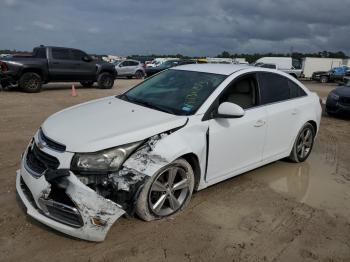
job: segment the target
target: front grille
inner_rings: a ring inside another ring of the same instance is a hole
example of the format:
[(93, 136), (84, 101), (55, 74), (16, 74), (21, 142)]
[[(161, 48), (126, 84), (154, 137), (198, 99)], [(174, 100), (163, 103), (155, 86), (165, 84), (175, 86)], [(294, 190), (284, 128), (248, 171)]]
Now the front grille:
[(74, 207), (55, 201), (51, 199), (46, 199), (40, 198), (39, 201), (41, 207), (43, 207), (45, 215), (57, 221), (72, 227), (82, 227), (83, 225), (83, 221), (81, 216), (78, 210)]
[(339, 100), (340, 103), (349, 104), (350, 104), (350, 97), (340, 97)]
[(42, 129), (40, 129), (39, 132), (39, 139), (47, 145), (48, 147), (57, 151), (64, 152), (66, 150), (66, 146), (59, 143), (49, 138), (43, 133)]
[(59, 165), (59, 163), (58, 159), (40, 150), (37, 146), (34, 141), (33, 142), (32, 146), (29, 146), (26, 157), (26, 163), (29, 168), (36, 173), (40, 174), (41, 175), (45, 170), (50, 169), (57, 169)]

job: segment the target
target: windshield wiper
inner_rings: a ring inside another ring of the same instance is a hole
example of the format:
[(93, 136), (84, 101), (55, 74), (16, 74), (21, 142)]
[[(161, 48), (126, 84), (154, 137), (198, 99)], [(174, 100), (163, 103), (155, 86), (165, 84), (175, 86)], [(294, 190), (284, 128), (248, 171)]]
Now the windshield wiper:
[(153, 104), (146, 101), (136, 99), (132, 98), (131, 98), (125, 94), (123, 94), (118, 97), (121, 99), (127, 101), (144, 106), (150, 108), (158, 110), (164, 112), (172, 114), (174, 114), (175, 113), (171, 110), (162, 106)]
[(130, 97), (127, 97), (128, 101), (133, 102), (140, 105), (150, 108), (158, 110), (164, 112), (172, 114), (174, 114), (175, 113), (171, 110), (162, 106), (153, 104), (149, 102), (141, 100), (134, 99), (130, 99)]

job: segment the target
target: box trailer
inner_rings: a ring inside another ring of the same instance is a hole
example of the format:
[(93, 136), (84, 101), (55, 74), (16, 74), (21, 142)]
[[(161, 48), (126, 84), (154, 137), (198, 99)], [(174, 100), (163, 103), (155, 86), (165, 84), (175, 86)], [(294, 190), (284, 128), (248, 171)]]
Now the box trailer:
[(332, 69), (333, 68), (338, 67), (343, 65), (343, 59), (337, 58), (325, 58), (309, 57), (305, 57), (302, 62), (302, 70), (305, 78), (311, 78), (313, 73), (319, 71), (328, 71)]

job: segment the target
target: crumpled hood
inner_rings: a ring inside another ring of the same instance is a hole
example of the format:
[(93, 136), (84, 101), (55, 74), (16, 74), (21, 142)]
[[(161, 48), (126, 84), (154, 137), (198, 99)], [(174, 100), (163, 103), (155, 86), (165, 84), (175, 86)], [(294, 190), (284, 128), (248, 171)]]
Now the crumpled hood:
[(92, 101), (68, 108), (52, 115), (43, 123), (42, 128), (45, 135), (53, 140), (66, 146), (66, 150), (72, 152), (93, 152), (129, 143), (143, 140), (152, 136), (186, 124), (187, 116), (178, 116), (145, 107), (125, 101), (115, 97), (108, 97)]

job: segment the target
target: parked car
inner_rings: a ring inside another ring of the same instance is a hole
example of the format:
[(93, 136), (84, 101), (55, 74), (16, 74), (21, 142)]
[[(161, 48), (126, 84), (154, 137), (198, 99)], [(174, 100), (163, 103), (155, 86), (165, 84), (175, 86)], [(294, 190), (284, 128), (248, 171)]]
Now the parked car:
[(147, 67), (145, 71), (147, 77), (151, 76), (162, 71), (170, 68), (176, 66), (190, 64), (194, 64), (197, 62), (193, 60), (168, 60), (158, 65), (160, 66), (152, 67)]
[(343, 80), (343, 78), (349, 72), (349, 68), (346, 66), (342, 66), (340, 67), (336, 67), (328, 71), (318, 71), (313, 73), (312, 76), (312, 80), (321, 82), (322, 83), (332, 82), (335, 81), (339, 81)]
[(118, 76), (122, 76), (130, 78), (134, 77), (138, 79), (139, 79), (143, 78), (145, 74), (145, 70), (143, 66), (139, 61), (133, 60), (124, 60), (120, 61), (117, 61), (115, 64), (116, 75)]
[(123, 214), (136, 215), (147, 221), (169, 217), (185, 209), (191, 198), (192, 193), (234, 176), (286, 157), (295, 162), (305, 161), (311, 153), (315, 137), (319, 129), (321, 110), (318, 96), (310, 91), (290, 75), (275, 70), (239, 65), (209, 64), (194, 64), (172, 68), (146, 80), (122, 95), (103, 98), (66, 109), (51, 116), (39, 128), (23, 154), (16, 182), (17, 191), (27, 209), (28, 214), (44, 224), (69, 235), (92, 241), (102, 241), (113, 223)]
[(92, 86), (96, 81), (99, 87), (104, 89), (113, 87), (115, 76), (115, 70), (113, 65), (109, 63), (101, 61), (94, 61), (89, 55), (82, 51), (77, 49), (58, 47), (45, 46), (35, 47), (31, 56), (4, 58), (0, 62), (0, 80), (3, 87), (18, 85), (24, 91), (32, 93), (41, 91), (42, 84), (53, 82), (79, 82), (84, 86)]
[(302, 71), (301, 67), (301, 62), (297, 59), (290, 57), (262, 57), (256, 61), (254, 65), (256, 66), (260, 66), (262, 64), (275, 65), (277, 69), (289, 74), (296, 78), (297, 78), (301, 77)]
[(344, 81), (341, 85), (330, 92), (327, 98), (326, 103), (326, 109), (325, 107), (326, 112), (330, 115), (345, 115), (350, 116), (350, 77), (346, 77), (345, 76)]

